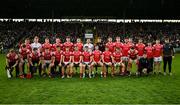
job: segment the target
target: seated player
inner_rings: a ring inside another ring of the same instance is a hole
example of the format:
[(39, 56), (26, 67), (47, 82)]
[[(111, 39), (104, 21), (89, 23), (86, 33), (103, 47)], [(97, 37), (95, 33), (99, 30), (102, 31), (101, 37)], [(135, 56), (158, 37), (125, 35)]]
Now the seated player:
[[(98, 47), (96, 44), (95, 49), (92, 54), (93, 59), (93, 63), (92, 61), (91, 66), (93, 71), (93, 67), (96, 67), (96, 74), (97, 72), (97, 67), (100, 66), (102, 71), (103, 67), (103, 64), (101, 60), (101, 57), (102, 53), (99, 49), (99, 45)], [(103, 77), (102, 72), (101, 70), (101, 77)], [(94, 72), (92, 73), (94, 74)], [(94, 76), (96, 75), (92, 75)]]
[(34, 48), (32, 52), (30, 53), (28, 61), (28, 67), (30, 68), (27, 75), (27, 78), (31, 78), (33, 75), (37, 70), (39, 66), (40, 62), (40, 53), (39, 53), (37, 48)]
[(79, 47), (78, 46), (74, 46), (74, 52), (72, 54), (72, 67), (79, 67), (80, 69), (80, 77), (81, 79), (83, 75), (82, 66), (83, 66), (82, 63), (82, 53), (83, 52), (79, 51)]
[(62, 73), (62, 77), (60, 78), (65, 78), (65, 72), (66, 70), (67, 78), (71, 78), (73, 73), (72, 66), (72, 62), (71, 64), (72, 58), (72, 52), (70, 52), (70, 47), (66, 47), (64, 53), (63, 51), (63, 56), (62, 63), (63, 61)]
[(146, 53), (144, 53), (142, 58), (139, 59), (138, 68), (138, 75), (142, 76), (144, 73), (145, 75), (149, 72), (148, 69), (149, 71), (148, 66), (148, 62)]
[[(20, 74), (20, 78), (24, 78), (25, 74), (26, 76), (25, 71), (25, 66), (24, 68), (25, 64), (28, 64), (28, 62), (30, 51), (27, 49), (25, 44), (22, 44), (22, 46), (19, 50), (20, 55), (19, 68)], [(28, 71), (29, 71), (29, 69), (31, 68), (27, 67)]]
[(131, 73), (130, 70), (131, 72), (133, 62), (137, 64), (138, 62), (137, 57), (138, 59), (138, 52), (133, 46), (128, 52), (129, 58), (128, 65), (128, 69), (127, 70), (129, 71), (127, 71), (130, 76), (131, 74)]
[(115, 50), (115, 51), (112, 56), (113, 56), (112, 62), (113, 62), (114, 67), (115, 69), (118, 65), (119, 67), (119, 74), (124, 75), (125, 73), (125, 66), (122, 62), (121, 58), (122, 56), (121, 50), (118, 46)]
[(52, 53), (51, 53), (49, 48), (45, 48), (45, 50), (46, 51), (42, 52), (42, 72), (43, 70), (42, 76), (45, 77), (48, 75), (47, 72), (48, 71), (50, 71), (50, 65), (52, 62)]
[(105, 50), (102, 55), (103, 69), (102, 68), (103, 72), (102, 70), (103, 73), (103, 77), (107, 78), (106, 77), (108, 69), (108, 67), (111, 67), (111, 76), (114, 77), (114, 72), (112, 62), (112, 53), (110, 52), (108, 47), (106, 45)]
[(7, 55), (6, 56), (6, 66), (7, 74), (8, 78), (11, 78), (13, 76), (12, 73), (15, 67), (16, 69), (16, 76), (17, 78), (19, 74), (18, 67), (18, 56), (14, 50), (15, 49), (11, 49)]
[(83, 78), (85, 78), (85, 69), (88, 68), (89, 78), (92, 78), (91, 74), (92, 72), (91, 67), (92, 69), (91, 65), (92, 59), (92, 54), (89, 52), (87, 51), (89, 50), (87, 45), (86, 47), (85, 45), (84, 52), (82, 53), (82, 57), (83, 69), (82, 67), (83, 71)]
[(55, 64), (53, 70), (54, 68), (54, 72), (56, 72), (58, 67), (59, 67), (59, 74), (61, 74), (62, 65), (63, 51), (60, 49), (63, 47), (59, 46), (56, 46), (56, 50), (54, 54), (55, 58)]

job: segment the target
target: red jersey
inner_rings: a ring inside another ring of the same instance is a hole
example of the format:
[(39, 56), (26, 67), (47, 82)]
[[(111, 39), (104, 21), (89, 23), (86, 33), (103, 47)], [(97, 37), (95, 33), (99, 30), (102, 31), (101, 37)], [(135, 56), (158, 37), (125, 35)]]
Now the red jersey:
[(19, 51), (21, 58), (26, 59), (27, 59), (27, 58), (30, 53), (29, 49), (24, 48), (26, 49), (20, 48)]
[(80, 51), (74, 51), (72, 54), (72, 55), (74, 58), (74, 62), (79, 62), (80, 60), (81, 55), (82, 57), (82, 52)]
[(122, 46), (122, 55), (127, 57), (128, 55), (128, 51), (130, 50), (131, 46), (132, 45), (124, 43)]
[(79, 42), (74, 45), (75, 46), (79, 47), (78, 48), (78, 50), (82, 52), (83, 50), (83, 44)]
[(109, 49), (110, 52), (114, 52), (114, 46), (115, 46), (113, 42), (109, 42), (107, 43), (106, 44), (106, 45)]
[(66, 50), (64, 53), (63, 51), (64, 61), (65, 62), (69, 62), (72, 55), (72, 52), (68, 51), (68, 53)]
[(149, 46), (145, 47), (145, 49), (147, 54), (147, 58), (153, 58), (154, 55), (153, 54), (154, 47), (150, 46)]
[(136, 48), (138, 52), (138, 56), (143, 56), (144, 52), (145, 44), (141, 43), (137, 43), (139, 44), (136, 44)]
[(137, 59), (138, 51), (136, 50), (132, 50), (134, 51), (129, 50), (128, 52), (129, 56), (129, 58), (133, 59), (133, 60)]
[(42, 56), (44, 59), (45, 60), (51, 60), (52, 55), (51, 52), (46, 52), (48, 53), (44, 52), (43, 51)]
[(120, 52), (114, 52), (113, 55), (115, 62), (121, 62), (122, 53)]
[(31, 44), (26, 44), (26, 48), (30, 51), (32, 51)]
[(18, 59), (18, 55), (15, 53), (8, 53), (6, 57), (8, 60), (8, 62), (16, 62)]
[(54, 56), (55, 54), (55, 59), (57, 62), (61, 62), (60, 61), (62, 58), (62, 51), (58, 52), (60, 51), (55, 51)]
[(94, 51), (93, 52), (93, 58), (95, 62), (99, 62), (101, 60), (101, 56), (102, 52), (100, 50), (96, 50)]
[(92, 54), (90, 52), (84, 51), (82, 54), (83, 58), (83, 62), (90, 62)]
[(59, 43), (56, 43), (51, 46), (51, 51), (56, 51), (58, 49), (55, 47), (59, 46), (60, 46), (60, 47), (63, 51), (63, 44)]
[(34, 61), (39, 61), (40, 55), (40, 53), (36, 52), (38, 53), (32, 52), (30, 55), (31, 60)]
[(71, 50), (69, 51), (73, 51), (73, 43), (71, 42), (66, 42), (63, 44), (64, 50), (64, 52), (66, 47), (67, 49), (67, 47)]
[(104, 51), (103, 54), (104, 58), (104, 62), (108, 62), (106, 63), (111, 62), (111, 58), (112, 54), (110, 51)]
[(118, 42), (114, 42), (114, 47), (118, 48), (122, 48), (123, 44), (124, 43)]
[(154, 50), (154, 57), (160, 57), (162, 53), (163, 45), (159, 44), (155, 44), (154, 46), (153, 44)]
[(44, 52), (45, 49), (47, 49), (51, 50), (52, 44), (48, 43), (44, 43), (42, 46)]
[(130, 42), (128, 42), (128, 45), (131, 47), (135, 46), (134, 45), (134, 43)]

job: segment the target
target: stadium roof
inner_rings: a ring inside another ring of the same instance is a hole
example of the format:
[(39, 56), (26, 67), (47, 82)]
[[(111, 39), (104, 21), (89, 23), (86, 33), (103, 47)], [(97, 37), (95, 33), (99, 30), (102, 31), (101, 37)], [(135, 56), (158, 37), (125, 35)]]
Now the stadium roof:
[(7, 0), (0, 3), (0, 18), (112, 18), (141, 19), (180, 19), (180, 0)]

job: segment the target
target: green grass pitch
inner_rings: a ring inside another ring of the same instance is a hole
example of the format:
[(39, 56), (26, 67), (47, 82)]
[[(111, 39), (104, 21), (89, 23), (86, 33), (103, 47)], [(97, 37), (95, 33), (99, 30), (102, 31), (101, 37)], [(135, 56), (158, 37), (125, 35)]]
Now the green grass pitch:
[(7, 79), (6, 72), (4, 69), (5, 63), (5, 55), (0, 55), (0, 104), (13, 104), (11, 103), (20, 104), (32, 104), (30, 103), (39, 104), (45, 103), (54, 104), (58, 103), (65, 104), (96, 104), (167, 104), (180, 103), (180, 54), (176, 54), (176, 56), (173, 60), (173, 67), (172, 65), (173, 76), (153, 75), (146, 77), (138, 77), (134, 76), (130, 77), (116, 77), (112, 78), (110, 77), (106, 78), (102, 78), (98, 77), (91, 79), (87, 78), (83, 79), (80, 79), (77, 77), (70, 79), (64, 79), (56, 78), (52, 79), (46, 78), (39, 78), (38, 76), (30, 80), (26, 79), (19, 79), (15, 78), (11, 79)]

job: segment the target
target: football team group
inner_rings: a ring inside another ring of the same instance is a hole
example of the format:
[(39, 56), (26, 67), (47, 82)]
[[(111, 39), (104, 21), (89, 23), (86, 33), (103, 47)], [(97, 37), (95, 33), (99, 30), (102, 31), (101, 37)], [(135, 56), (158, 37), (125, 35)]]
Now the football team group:
[[(156, 40), (155, 43), (149, 42), (144, 44), (142, 39), (139, 39), (137, 43), (133, 43), (132, 38), (125, 38), (122, 43), (120, 37), (116, 37), (114, 43), (111, 37), (108, 37), (108, 40), (106, 44), (101, 43), (100, 38), (99, 38), (97, 43), (93, 45), (90, 39), (86, 39), (86, 43), (84, 44), (82, 43), (80, 38), (77, 38), (76, 44), (71, 42), (70, 37), (66, 37), (66, 42), (62, 44), (60, 39), (56, 37), (55, 43), (51, 45), (49, 38), (46, 38), (43, 44), (39, 43), (39, 38), (36, 36), (33, 41), (33, 43), (30, 43), (30, 39), (26, 38), (24, 43), (19, 46), (19, 50), (17, 53), (14, 49), (10, 49), (6, 57), (6, 69), (8, 78), (12, 78), (14, 73), (18, 78), (26, 78), (31, 79), (38, 71), (39, 77), (51, 77), (49, 78), (58, 77), (63, 78), (68, 77), (66, 78), (71, 78), (76, 75), (79, 75), (80, 78), (86, 78), (84, 77), (92, 78), (96, 76), (100, 75), (100, 77), (105, 78), (110, 74), (112, 77), (117, 76), (128, 76), (133, 75), (132, 70), (132, 64), (136, 65), (136, 71), (135, 75), (139, 76), (153, 74), (161, 74), (161, 63), (163, 60), (163, 69), (164, 73), (162, 74), (166, 75), (166, 67), (168, 64), (169, 75), (172, 75), (171, 71), (172, 59), (174, 56), (174, 51), (173, 47), (167, 37), (161, 44), (159, 39)], [(15, 73), (12, 72), (15, 71)]]

